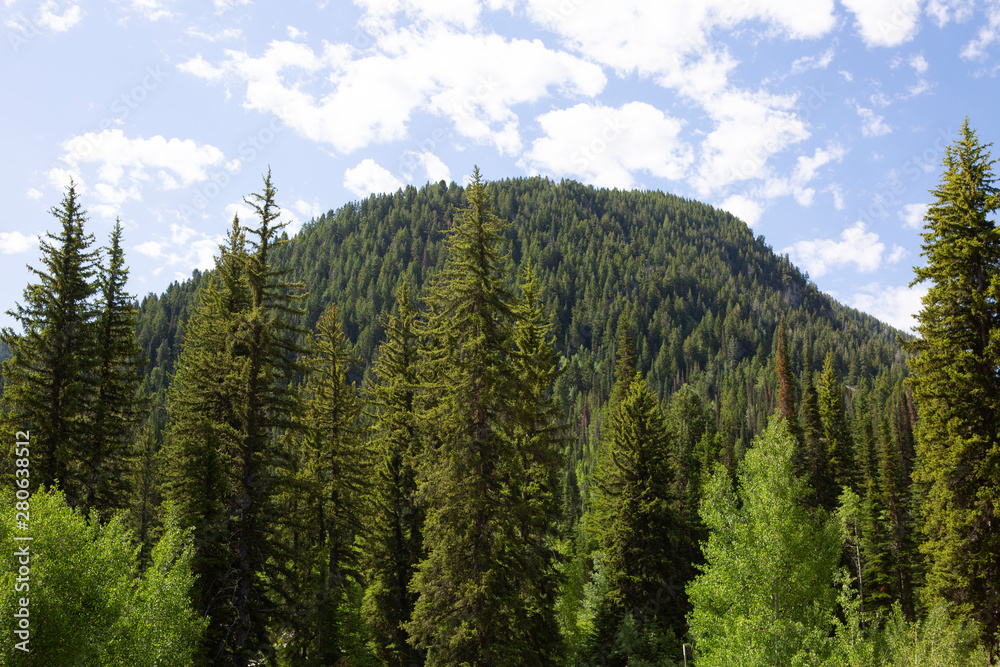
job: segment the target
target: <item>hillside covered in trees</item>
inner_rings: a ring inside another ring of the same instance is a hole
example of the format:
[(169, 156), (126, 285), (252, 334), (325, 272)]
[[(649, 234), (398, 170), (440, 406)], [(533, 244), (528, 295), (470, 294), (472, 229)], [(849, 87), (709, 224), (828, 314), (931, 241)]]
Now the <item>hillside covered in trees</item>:
[[(990, 531), (997, 447), (999, 238), (991, 216), (999, 206), (987, 154), (966, 124), (931, 208), (924, 242), (930, 261), (918, 278), (935, 283), (921, 316), (920, 339), (912, 339), (824, 294), (728, 212), (658, 192), (597, 190), (538, 178), (483, 182), (477, 173), (467, 189), (442, 183), (356, 201), (310, 222), (288, 239), (269, 172), (262, 191), (247, 197), (253, 220), (235, 220), (212, 270), (147, 297), (134, 309), (118, 225), (107, 248), (95, 250), (73, 187), (54, 212), (63, 229), (41, 245), (46, 268), (14, 314), (24, 331), (2, 333), (12, 356), (4, 363), (3, 432), (16, 445), (2, 465), (7, 503), (0, 513), (5, 541), (18, 527), (14, 502), (50, 508), (41, 518), (49, 550), (60, 531), (82, 536), (59, 555), (67, 564), (61, 580), (49, 566), (34, 596), (55, 599), (82, 583), (70, 562), (115, 562), (113, 581), (88, 570), (86, 606), (101, 611), (39, 633), (43, 663), (32, 662), (11, 648), (3, 664), (51, 664), (59, 631), (74, 636), (91, 663), (246, 665), (980, 665), (997, 658), (995, 531)], [(10, 569), (0, 606), (16, 610)], [(162, 628), (146, 636), (128, 630), (145, 623)]]

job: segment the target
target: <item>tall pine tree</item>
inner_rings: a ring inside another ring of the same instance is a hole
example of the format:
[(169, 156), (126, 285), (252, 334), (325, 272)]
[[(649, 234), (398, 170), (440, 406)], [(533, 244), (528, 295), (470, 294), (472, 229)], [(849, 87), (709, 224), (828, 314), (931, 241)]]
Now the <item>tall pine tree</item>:
[(469, 207), (460, 212), (450, 233), (448, 261), (427, 295), (430, 311), (419, 329), (425, 344), (422, 367), (421, 415), (426, 451), (418, 475), (418, 492), (426, 512), (424, 542), (427, 553), (414, 580), (413, 589), (419, 595), (411, 622), (406, 626), (416, 646), (428, 649), (428, 665), (472, 664), (489, 666), (555, 663), (549, 643), (535, 644), (541, 602), (555, 563), (537, 548), (538, 537), (548, 531), (548, 525), (535, 525), (529, 507), (532, 462), (539, 459), (519, 435), (518, 419), (528, 407), (519, 404), (526, 394), (518, 385), (515, 340), (516, 299), (505, 285), (509, 259), (502, 251), (504, 223), (494, 214), (477, 168), (467, 192)]
[(30, 430), (33, 456), (32, 482), (48, 488), (58, 484), (65, 490), (68, 502), (75, 507), (86, 501), (79, 461), (86, 455), (91, 428), (90, 417), (95, 387), (96, 330), (98, 311), (93, 298), (98, 294), (97, 273), (98, 253), (91, 249), (93, 236), (85, 232), (86, 214), (79, 203), (75, 185), (71, 182), (61, 203), (50, 211), (62, 227), (58, 234), (48, 234), (40, 242), (44, 269), (28, 268), (39, 280), (24, 290), (24, 302), (8, 313), (20, 324), (22, 331), (19, 335), (10, 328), (3, 329), (2, 338), (13, 356), (4, 363), (5, 392), (3, 397), (5, 442), (13, 443), (15, 430)]
[(946, 148), (943, 176), (925, 217), (922, 249), (927, 265), (917, 268), (915, 283), (930, 282), (916, 326), (919, 338), (906, 344), (915, 357), (912, 361), (914, 397), (918, 405), (917, 440), (918, 463), (914, 478), (924, 487), (923, 530), (926, 540), (921, 547), (929, 562), (924, 594), (927, 601), (944, 596), (962, 613), (978, 619), (993, 665), (1000, 661), (1000, 483), (1000, 231), (995, 218), (1000, 202), (989, 145), (981, 143), (966, 117), (957, 140)]
[(133, 305), (134, 299), (125, 289), (128, 273), (121, 244), (121, 220), (116, 220), (107, 249), (107, 265), (101, 268), (99, 279), (101, 309), (96, 328), (96, 392), (91, 413), (91, 427), (86, 448), (80, 452), (82, 506), (95, 509), (105, 517), (127, 505), (131, 489), (132, 445), (149, 403), (138, 395), (143, 356), (135, 335), (136, 310)]
[(200, 576), (196, 600), (209, 619), (204, 657), (212, 662), (244, 667), (252, 660), (275, 653), (268, 627), (275, 610), (270, 588), (274, 577), (275, 502), (279, 456), (275, 431), (298, 428), (301, 411), (298, 394), (290, 382), (303, 369), (296, 356), (301, 350), (294, 340), (300, 332), (291, 319), (301, 313), (294, 304), (301, 296), (301, 286), (287, 283), (272, 265), (273, 251), (282, 241), (274, 188), (268, 172), (262, 191), (246, 199), (260, 221), (257, 228), (241, 227), (237, 218), (212, 276), (201, 293), (201, 304), (189, 326), (171, 391), (172, 428), (168, 492), (184, 524), (195, 527), (195, 568)]
[(417, 343), (414, 329), (416, 312), (410, 300), (408, 283), (403, 282), (397, 294), (397, 311), (384, 323), (385, 337), (374, 366), (375, 384), (372, 391), (375, 409), (372, 444), (379, 459), (371, 531), (367, 542), (369, 583), (366, 602), (366, 615), (374, 636), (374, 651), (383, 664), (392, 667), (406, 667), (422, 664), (423, 655), (411, 646), (404, 625), (412, 616), (417, 594), (408, 587), (423, 555), (422, 539), (424, 514), (416, 499), (416, 465), (420, 456), (421, 442), (418, 436), (414, 411), (417, 386)]

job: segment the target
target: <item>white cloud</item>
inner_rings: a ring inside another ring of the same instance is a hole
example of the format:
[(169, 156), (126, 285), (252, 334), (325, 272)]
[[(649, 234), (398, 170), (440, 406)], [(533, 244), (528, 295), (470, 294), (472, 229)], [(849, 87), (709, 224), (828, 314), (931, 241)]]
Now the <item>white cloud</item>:
[(1000, 2), (992, 2), (987, 5), (985, 25), (981, 26), (975, 38), (966, 44), (961, 53), (962, 57), (969, 60), (978, 60), (986, 57), (988, 47), (1000, 40)]
[(815, 179), (822, 167), (832, 162), (840, 162), (846, 154), (846, 150), (838, 144), (831, 144), (826, 148), (817, 148), (811, 156), (803, 155), (798, 157), (794, 168), (789, 176), (785, 178), (769, 178), (763, 188), (763, 193), (769, 198), (792, 195), (801, 206), (811, 206), (815, 192), (814, 188), (808, 187), (809, 183)]
[(856, 270), (862, 272), (873, 272), (881, 266), (885, 244), (880, 241), (878, 235), (868, 231), (864, 222), (859, 221), (841, 233), (839, 241), (828, 239), (820, 239), (800, 241), (782, 251), (789, 254), (793, 261), (803, 266), (813, 278), (824, 275), (832, 269), (853, 265)]
[(765, 208), (760, 203), (741, 194), (735, 194), (727, 198), (720, 206), (721, 209), (728, 211), (745, 222), (748, 226), (753, 227), (758, 223)]
[(154, 22), (166, 18), (172, 17), (173, 13), (168, 7), (170, 0), (163, 1), (161, 0), (131, 0), (129, 4), (130, 9), (147, 20)]
[(925, 74), (929, 67), (929, 64), (922, 54), (914, 54), (908, 59), (908, 63), (914, 70), (918, 74)]
[[(228, 28), (212, 33), (205, 32), (191, 25), (185, 30), (185, 34), (203, 39), (210, 42), (216, 42), (240, 38), (243, 34), (242, 29), (236, 28)], [(200, 60), (204, 65), (208, 64), (199, 56), (195, 60)]]
[(153, 241), (148, 241), (134, 246), (134, 250), (139, 253), (155, 259), (163, 256), (163, 244)]
[(834, 56), (834, 49), (831, 47), (818, 56), (808, 56), (799, 58), (792, 62), (791, 73), (797, 74), (814, 69), (826, 69), (831, 62)]
[(838, 70), (838, 73), (848, 82), (852, 82), (854, 77), (849, 71), (843, 70)]
[(24, 252), (37, 245), (39, 241), (38, 235), (25, 235), (20, 232), (0, 232), (0, 253), (5, 254), (12, 254)]
[(307, 139), (332, 145), (338, 152), (349, 153), (375, 143), (385, 143), (406, 137), (411, 114), (421, 111), (449, 119), (460, 135), (479, 143), (494, 145), (502, 155), (522, 150), (515, 105), (537, 101), (557, 86), (564, 95), (594, 96), (601, 91), (607, 81), (600, 67), (580, 58), (546, 48), (541, 41), (508, 40), (498, 35), (461, 34), (440, 27), (424, 32), (411, 28), (380, 35), (377, 50), (363, 53), (348, 44), (326, 44), (320, 53), (301, 43), (273, 41), (261, 57), (253, 58), (243, 52), (227, 51), (227, 58), (218, 66), (210, 65), (199, 56), (183, 64), (180, 69), (209, 80), (219, 80), (224, 74), (246, 82), (245, 108), (274, 114)]
[(79, 5), (73, 4), (59, 14), (59, 6), (55, 0), (47, 0), (39, 6), (37, 18), (38, 24), (55, 32), (65, 32), (80, 22), (82, 18), (82, 11)]
[(193, 75), (199, 78), (210, 81), (216, 81), (220, 80), (225, 76), (226, 72), (224, 68), (217, 68), (209, 63), (199, 54), (192, 58), (178, 65), (178, 69)]
[(364, 11), (362, 23), (369, 30), (390, 30), (394, 25), (395, 14), (402, 14), (408, 18), (417, 22), (441, 25), (450, 24), (469, 30), (478, 25), (481, 8), (479, 0), (355, 0), (355, 4), (361, 6)]
[(953, 20), (957, 23), (963, 22), (971, 18), (976, 0), (930, 0), (926, 6), (926, 11), (928, 15), (933, 17), (939, 27), (944, 27), (949, 21)]
[(631, 188), (635, 185), (634, 173), (643, 171), (657, 177), (672, 179), (682, 178), (693, 159), (691, 149), (678, 138), (682, 123), (644, 102), (631, 102), (618, 108), (580, 103), (570, 108), (547, 112), (536, 118), (543, 131), (518, 163), (526, 171), (557, 176), (570, 176), (601, 187)]
[(924, 219), (929, 205), (925, 203), (911, 203), (903, 206), (903, 210), (898, 212), (898, 217), (903, 221), (905, 226), (912, 229), (921, 229), (924, 224)]
[(405, 185), (385, 168), (379, 165), (369, 158), (363, 160), (353, 168), (345, 171), (343, 185), (347, 189), (359, 197), (366, 198), (373, 193), (392, 193)]
[(285, 28), (290, 39), (297, 40), (301, 38), (305, 38), (308, 34), (307, 32), (300, 30), (293, 26), (289, 25)]
[(171, 171), (185, 186), (208, 178), (208, 167), (220, 165), (224, 159), (224, 154), (216, 147), (206, 144), (198, 144), (192, 140), (167, 139), (159, 135), (148, 138), (127, 138), (121, 129), (112, 129), (97, 133), (91, 132), (73, 137), (62, 144), (64, 153), (59, 160), (76, 172), (83, 164), (96, 164), (98, 168), (98, 178), (116, 186), (128, 170), (128, 177), (134, 181), (148, 181), (149, 177), (144, 170), (149, 167)]
[(804, 123), (794, 111), (796, 97), (773, 95), (762, 91), (755, 93), (731, 90), (717, 96), (707, 110), (717, 125), (701, 144), (702, 154), (697, 175), (691, 181), (701, 195), (707, 195), (726, 185), (745, 180), (763, 178), (768, 175), (768, 160), (774, 155), (811, 136)]
[[(567, 46), (623, 73), (634, 72), (644, 76), (653, 75), (673, 79), (679, 77), (696, 61), (711, 58), (710, 33), (717, 28), (732, 28), (742, 22), (760, 20), (788, 38), (805, 39), (820, 37), (835, 27), (834, 4), (832, 0), (733, 2), (729, 0), (711, 0), (691, 3), (651, 2), (647, 0), (624, 0), (611, 4), (596, 2), (567, 2), (563, 0), (527, 0), (528, 14), (533, 20), (561, 36)], [(715, 60), (723, 59), (718, 53)]]
[(892, 128), (884, 122), (884, 117), (880, 115), (875, 114), (873, 110), (858, 106), (857, 113), (863, 119), (862, 134), (866, 137), (872, 137), (881, 136), (892, 132)]
[(921, 300), (928, 290), (927, 285), (918, 285), (912, 288), (905, 286), (884, 286), (878, 283), (864, 286), (863, 291), (855, 294), (850, 305), (871, 315), (903, 331), (912, 332), (917, 323), (914, 316), (922, 310), (922, 304)]
[(870, 47), (881, 46), (886, 47), (897, 46), (911, 40), (916, 35), (919, 25), (920, 11), (920, 0), (842, 0), (845, 7), (854, 13), (856, 20), (855, 24), (865, 44)]
[(428, 181), (434, 183), (441, 181), (449, 182), (451, 178), (450, 170), (438, 156), (430, 152), (423, 152), (416, 156), (416, 158), (424, 169)]
[(43, 194), (41, 191), (35, 188), (30, 188), (26, 193), (27, 198), (31, 199), (36, 201), (42, 198)]

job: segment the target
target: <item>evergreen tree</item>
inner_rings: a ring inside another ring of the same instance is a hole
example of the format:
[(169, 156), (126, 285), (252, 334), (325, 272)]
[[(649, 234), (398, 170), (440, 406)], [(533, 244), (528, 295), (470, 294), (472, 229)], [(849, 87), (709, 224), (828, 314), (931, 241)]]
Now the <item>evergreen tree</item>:
[[(5, 442), (11, 443), (16, 430), (31, 430), (35, 465), (32, 469), (31, 483), (49, 487), (59, 484), (65, 491), (68, 504), (78, 506), (86, 500), (82, 487), (80, 459), (88, 450), (88, 439), (92, 432), (89, 418), (94, 394), (96, 323), (98, 315), (93, 299), (99, 290), (94, 276), (97, 271), (97, 252), (90, 249), (94, 238), (85, 232), (86, 213), (79, 204), (75, 185), (71, 182), (60, 205), (49, 212), (60, 221), (61, 230), (57, 235), (47, 234), (40, 242), (44, 269), (28, 268), (40, 280), (24, 290), (24, 303), (7, 313), (21, 325), (22, 331), (19, 335), (10, 328), (3, 329), (2, 338), (13, 356), (4, 363), (5, 391), (3, 397)], [(13, 458), (5, 457), (5, 465)]]
[(1000, 335), (1000, 231), (995, 218), (1000, 202), (989, 150), (965, 118), (958, 139), (946, 148), (943, 177), (926, 214), (922, 249), (927, 265), (915, 269), (915, 283), (930, 282), (916, 329), (921, 337), (905, 345), (915, 356), (912, 360), (914, 397), (920, 409), (917, 425), (918, 466), (914, 478), (924, 487), (923, 530), (926, 539), (921, 548), (930, 563), (924, 593), (926, 603), (943, 596), (962, 614), (974, 617), (981, 623), (983, 640), (996, 664), (1000, 659), (1000, 533), (997, 522), (1000, 511)]
[[(797, 441), (801, 443), (802, 437), (797, 417), (795, 380), (792, 372), (787, 343), (787, 326), (783, 317), (777, 330), (777, 344), (776, 369), (778, 380), (778, 404), (779, 412), (786, 421), (790, 431)], [(797, 454), (796, 468), (801, 472), (804, 466), (803, 456)]]
[(844, 390), (837, 371), (832, 353), (827, 354), (817, 390), (818, 407), (823, 429), (822, 441), (826, 459), (826, 464), (829, 468), (837, 489), (847, 486), (853, 487), (855, 465), (845, 406)]
[(426, 450), (418, 475), (418, 493), (426, 512), (424, 542), (427, 553), (411, 586), (419, 596), (407, 630), (415, 646), (428, 649), (427, 665), (471, 664), (489, 666), (554, 663), (547, 640), (537, 645), (529, 635), (538, 629), (538, 597), (524, 595), (525, 591), (545, 592), (554, 564), (546, 557), (539, 559), (538, 539), (549, 526), (531, 526), (525, 535), (526, 520), (532, 522), (529, 511), (531, 464), (537, 458), (518, 437), (518, 417), (524, 411), (515, 362), (515, 298), (504, 285), (509, 257), (502, 253), (504, 223), (494, 213), (477, 168), (467, 193), (469, 207), (461, 211), (450, 232), (447, 262), (426, 297), (430, 310), (419, 334), (427, 342), (422, 365), (421, 418)]
[(690, 574), (690, 538), (676, 501), (675, 484), (676, 464), (665, 419), (656, 400), (649, 391), (639, 372), (630, 379), (628, 390), (610, 416), (609, 440), (604, 448), (595, 481), (598, 488), (595, 511), (600, 525), (600, 543), (604, 557), (604, 588), (595, 619), (595, 651), (606, 652), (601, 647), (612, 646), (625, 623), (646, 640), (633, 647), (631, 655), (616, 650), (605, 656), (609, 664), (626, 665), (633, 659), (651, 659), (664, 654), (675, 655), (680, 649), (678, 639), (685, 633), (683, 587)]
[(562, 641), (554, 614), (559, 582), (554, 564), (559, 559), (556, 547), (558, 523), (562, 510), (558, 473), (563, 467), (562, 445), (564, 417), (553, 391), (554, 383), (561, 374), (560, 357), (549, 335), (550, 328), (541, 305), (540, 290), (532, 267), (529, 262), (520, 275), (521, 300), (513, 308), (516, 319), (514, 335), (516, 354), (513, 358), (514, 373), (520, 393), (515, 405), (515, 439), (525, 470), (517, 510), (520, 523), (519, 534), (524, 543), (524, 562), (530, 575), (521, 579), (521, 594), (527, 604), (527, 625), (523, 634), (531, 644), (528, 654), (536, 656), (541, 664), (557, 664), (561, 657)]
[(179, 509), (182, 525), (195, 527), (195, 570), (200, 574), (196, 599), (209, 619), (204, 657), (216, 663), (244, 667), (259, 655), (274, 655), (268, 625), (274, 611), (270, 587), (275, 578), (273, 552), (278, 453), (274, 430), (298, 428), (299, 398), (290, 381), (303, 368), (294, 358), (300, 350), (293, 338), (301, 331), (289, 320), (302, 312), (295, 308), (301, 286), (287, 283), (272, 265), (271, 254), (281, 242), (275, 192), (268, 172), (263, 191), (246, 200), (261, 221), (257, 228), (242, 228), (237, 218), (216, 267), (201, 294), (201, 305), (188, 330), (171, 393), (170, 405), (172, 414), (169, 495)]
[(422, 664), (424, 656), (409, 644), (409, 636), (404, 626), (413, 613), (417, 595), (408, 588), (422, 556), (423, 512), (416, 499), (416, 466), (421, 452), (414, 411), (417, 382), (417, 343), (414, 329), (416, 312), (410, 300), (408, 283), (403, 282), (398, 293), (396, 313), (384, 324), (385, 336), (373, 371), (376, 381), (372, 391), (376, 410), (373, 429), (373, 446), (379, 458), (372, 525), (367, 544), (369, 586), (366, 599), (366, 616), (374, 634), (374, 652), (383, 664), (393, 667), (406, 667)]
[(362, 404), (353, 383), (347, 383), (347, 375), (357, 360), (341, 328), (339, 311), (333, 303), (320, 318), (308, 347), (311, 367), (305, 390), (305, 430), (299, 446), (301, 464), (295, 489), (298, 494), (296, 528), (288, 557), (293, 561), (291, 576), (285, 587), (286, 598), (293, 610), (290, 624), (291, 638), (283, 650), (294, 665), (335, 665), (347, 652), (349, 638), (346, 631), (345, 610), (349, 603), (350, 582), (360, 582), (360, 555), (355, 539), (362, 533), (371, 467), (361, 431)]
[(132, 457), (131, 446), (149, 403), (138, 395), (141, 368), (146, 364), (135, 336), (136, 311), (133, 305), (134, 298), (125, 291), (128, 273), (121, 244), (121, 220), (116, 220), (107, 249), (107, 267), (102, 267), (99, 278), (101, 312), (97, 322), (96, 367), (95, 371), (96, 391), (86, 448), (80, 453), (82, 506), (94, 509), (105, 517), (127, 505), (130, 492)]

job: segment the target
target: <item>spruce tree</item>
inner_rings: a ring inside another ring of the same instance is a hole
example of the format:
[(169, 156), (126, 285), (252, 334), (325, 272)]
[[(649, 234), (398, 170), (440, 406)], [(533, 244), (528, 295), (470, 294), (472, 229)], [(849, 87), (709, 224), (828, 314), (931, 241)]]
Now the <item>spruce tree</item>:
[(528, 616), (523, 638), (532, 644), (528, 654), (535, 656), (540, 664), (558, 664), (563, 647), (554, 613), (559, 581), (554, 565), (558, 558), (556, 547), (558, 520), (562, 512), (559, 472), (563, 467), (564, 417), (553, 390), (555, 382), (562, 372), (560, 368), (561, 359), (549, 335), (550, 327), (541, 305), (540, 289), (533, 269), (529, 261), (520, 274), (521, 298), (514, 308), (516, 320), (514, 335), (516, 353), (513, 359), (514, 373), (521, 394), (516, 403), (514, 436), (525, 470), (517, 509), (520, 523), (519, 534), (524, 542), (524, 559), (530, 575), (520, 580), (522, 597), (528, 602)]
[[(604, 555), (605, 591), (599, 603), (595, 620), (594, 658), (603, 657), (608, 664), (625, 665), (634, 659), (651, 660), (664, 654), (675, 655), (680, 650), (679, 639), (685, 634), (683, 586), (689, 577), (692, 552), (689, 533), (677, 504), (675, 485), (676, 467), (666, 421), (656, 399), (649, 391), (641, 373), (636, 372), (629, 382), (629, 388), (611, 414), (608, 442), (603, 447), (595, 482), (598, 489), (595, 512), (600, 527), (599, 542)], [(605, 649), (614, 645), (624, 628), (630, 628), (646, 639), (627, 651)]]
[(360, 582), (361, 556), (355, 540), (362, 533), (371, 476), (371, 464), (361, 429), (362, 402), (353, 383), (348, 383), (347, 376), (357, 360), (343, 333), (336, 304), (331, 304), (319, 319), (308, 346), (309, 374), (304, 391), (305, 429), (298, 447), (300, 465), (295, 486), (297, 494), (294, 542), (290, 545), (291, 575), (283, 590), (293, 611), (290, 624), (291, 636), (283, 651), (293, 665), (334, 665), (346, 654), (349, 641), (345, 616), (350, 584)]
[(252, 660), (275, 653), (268, 627), (275, 610), (270, 588), (276, 576), (274, 569), (275, 504), (280, 456), (274, 434), (279, 429), (298, 429), (300, 411), (299, 396), (290, 381), (303, 369), (296, 356), (301, 350), (294, 340), (300, 332), (291, 319), (301, 314), (294, 304), (301, 296), (301, 285), (287, 283), (272, 266), (273, 250), (282, 242), (274, 189), (268, 172), (262, 191), (245, 200), (254, 210), (260, 222), (257, 228), (241, 227), (236, 217), (226, 247), (222, 248), (215, 274), (208, 278), (201, 293), (200, 307), (189, 324), (170, 397), (172, 420), (168, 494), (179, 510), (182, 523), (195, 529), (195, 570), (200, 574), (196, 601), (209, 618), (204, 657), (215, 663), (244, 667)]
[(548, 642), (537, 645), (530, 636), (537, 628), (539, 598), (524, 591), (545, 592), (554, 564), (546, 555), (540, 558), (536, 540), (549, 526), (532, 526), (525, 532), (530, 494), (531, 463), (536, 457), (519, 436), (518, 417), (526, 408), (518, 402), (525, 396), (517, 381), (515, 339), (516, 299), (505, 285), (509, 259), (502, 249), (504, 224), (495, 214), (477, 168), (466, 192), (469, 206), (459, 213), (449, 234), (447, 263), (427, 293), (428, 313), (419, 334), (426, 341), (422, 362), (420, 422), (425, 439), (425, 454), (418, 473), (418, 494), (426, 512), (424, 543), (427, 553), (411, 586), (419, 596), (407, 630), (415, 647), (428, 649), (428, 665), (472, 664), (493, 667), (502, 665), (553, 664)]
[(839, 496), (839, 489), (846, 486), (854, 487), (854, 474), (855, 466), (852, 443), (848, 426), (843, 386), (836, 368), (832, 352), (827, 354), (817, 390), (818, 405), (823, 431), (822, 439), (826, 460), (825, 464), (829, 467)]
[(915, 283), (930, 283), (916, 327), (919, 338), (904, 345), (912, 352), (913, 394), (919, 408), (917, 427), (918, 464), (913, 477), (923, 486), (923, 551), (929, 564), (924, 595), (927, 603), (944, 596), (963, 615), (977, 619), (993, 665), (1000, 661), (1000, 523), (1000, 298), (1000, 230), (995, 221), (1000, 202), (989, 146), (981, 142), (966, 117), (957, 140), (947, 147), (943, 163), (944, 173), (926, 214), (922, 249), (927, 265), (915, 269)]
[(1, 337), (13, 355), (4, 364), (5, 391), (3, 397), (5, 443), (14, 443), (14, 431), (31, 431), (33, 465), (31, 483), (46, 487), (61, 486), (70, 505), (77, 506), (86, 501), (79, 458), (87, 451), (91, 429), (90, 416), (95, 391), (96, 327), (98, 312), (94, 300), (99, 288), (96, 280), (98, 253), (90, 249), (95, 239), (83, 229), (87, 218), (79, 202), (75, 185), (71, 182), (61, 203), (50, 211), (62, 227), (58, 234), (48, 234), (39, 242), (44, 269), (28, 268), (39, 280), (24, 290), (24, 303), (7, 313), (21, 325), (21, 334), (5, 327)]
[(408, 283), (403, 282), (398, 292), (396, 311), (384, 325), (385, 335), (373, 373), (377, 381), (372, 390), (375, 411), (373, 430), (373, 447), (379, 459), (371, 530), (367, 543), (367, 566), (369, 581), (366, 602), (366, 616), (374, 636), (374, 652), (383, 664), (393, 667), (406, 667), (422, 664), (423, 655), (411, 646), (404, 624), (411, 619), (417, 595), (408, 587), (423, 555), (423, 511), (416, 500), (416, 467), (421, 451), (414, 410), (417, 385), (417, 343), (414, 329), (416, 312), (410, 300)]
[(96, 323), (96, 393), (91, 413), (88, 442), (80, 453), (82, 505), (97, 511), (104, 517), (127, 506), (130, 492), (132, 457), (131, 447), (149, 403), (138, 395), (140, 384), (140, 371), (145, 362), (135, 335), (136, 310), (133, 305), (134, 299), (125, 289), (128, 273), (121, 244), (121, 220), (116, 220), (107, 249), (107, 265), (101, 267), (99, 279), (101, 312)]
[[(787, 341), (787, 326), (783, 317), (777, 331), (776, 371), (778, 380), (778, 404), (779, 412), (786, 421), (790, 431), (801, 446), (802, 436), (797, 418), (795, 378), (792, 372)], [(803, 467), (803, 459), (800, 446), (797, 451), (796, 462), (797, 470), (801, 473)]]
[(171, 422), (165, 444), (165, 498), (173, 504), (182, 528), (192, 528), (194, 533), (194, 556), (192, 562), (196, 583), (192, 596), (196, 609), (208, 619), (200, 664), (232, 664), (227, 655), (234, 620), (227, 598), (235, 588), (229, 561), (229, 544), (232, 537), (229, 516), (233, 498), (239, 494), (241, 486), (237, 467), (240, 436), (235, 418), (234, 372), (238, 359), (234, 346), (239, 317), (250, 301), (244, 277), (246, 263), (245, 236), (235, 217), (225, 245), (221, 247), (215, 270), (206, 279), (201, 288), (198, 308), (188, 322), (182, 349), (168, 397)]

